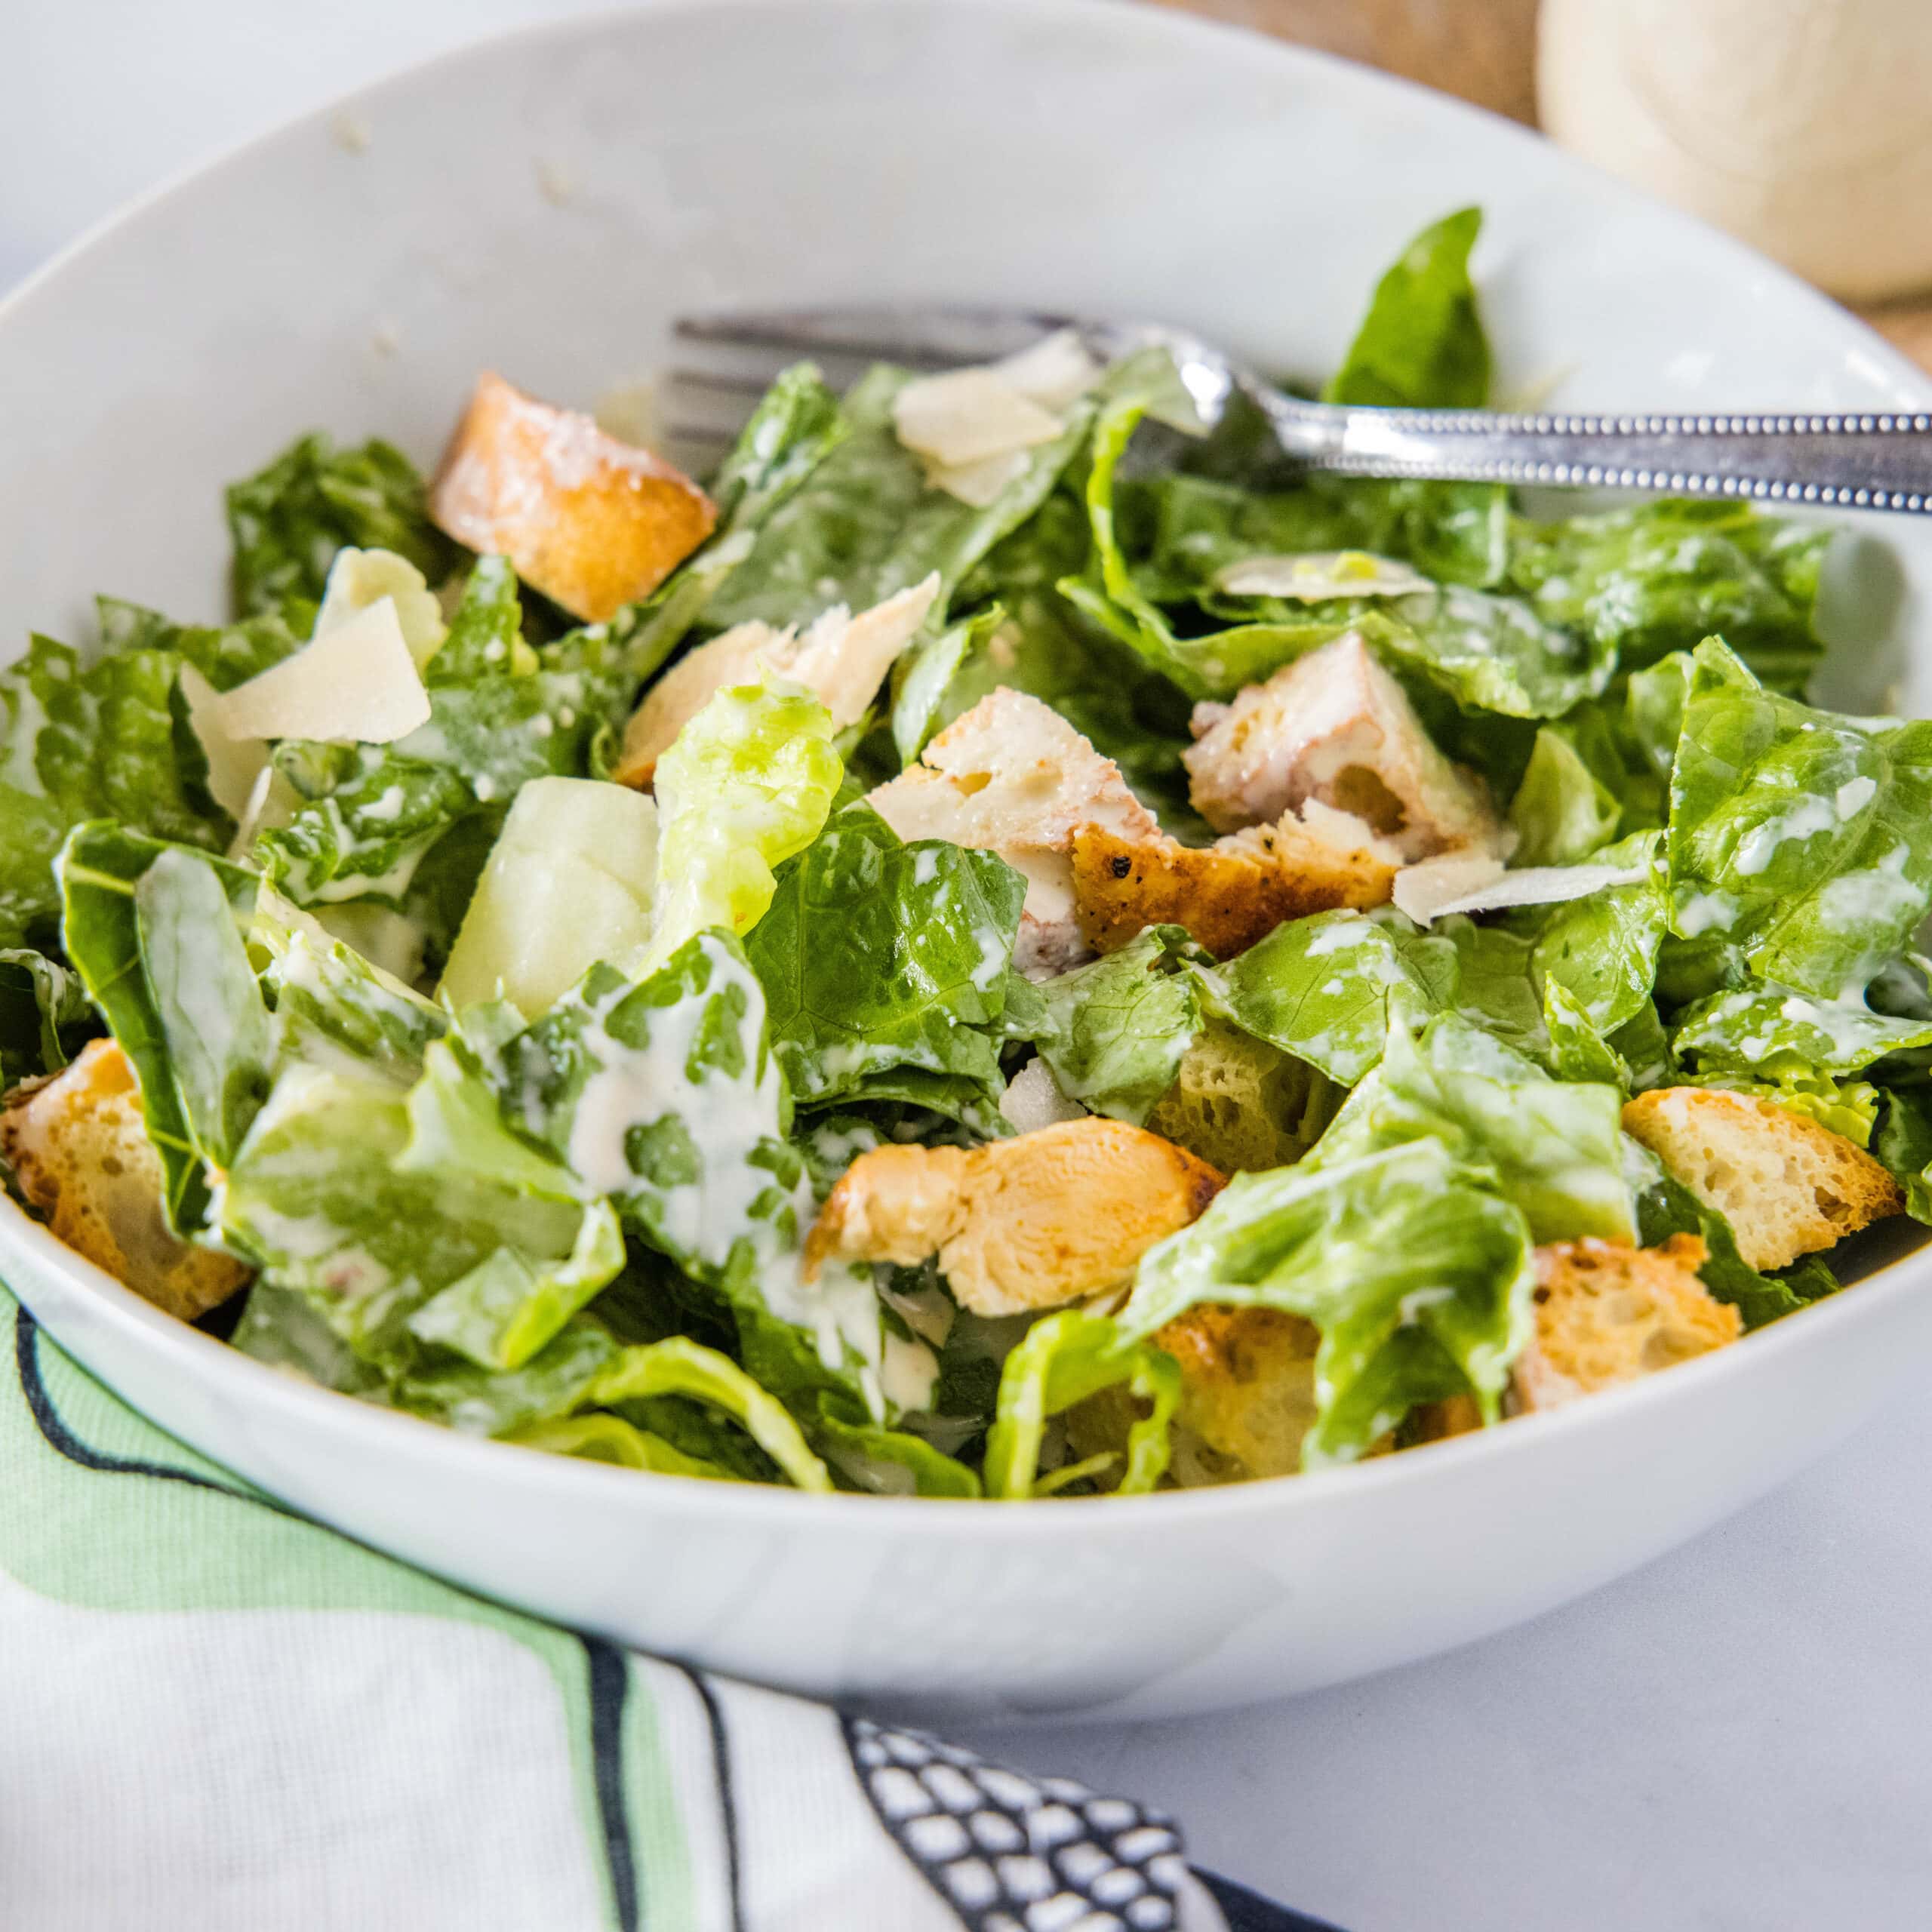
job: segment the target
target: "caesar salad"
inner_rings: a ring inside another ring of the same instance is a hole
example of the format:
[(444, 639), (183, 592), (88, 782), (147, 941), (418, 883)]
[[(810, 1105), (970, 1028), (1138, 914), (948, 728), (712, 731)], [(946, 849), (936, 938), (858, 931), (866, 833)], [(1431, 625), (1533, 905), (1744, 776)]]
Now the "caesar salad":
[[(1535, 516), (1506, 488), (1297, 473), (1239, 408), (1205, 427), (1158, 350), (1101, 365), (1066, 334), (994, 365), (934, 375), (880, 366), (841, 397), (808, 365), (782, 375), (703, 486), (657, 454), (486, 373), (429, 480), (392, 447), (306, 435), (227, 493), (235, 614), (205, 626), (108, 596), (84, 649), (39, 635), (0, 681), (9, 741), (0, 795), (0, 1143), (14, 1193), (64, 1241), (145, 1299), (264, 1363), (358, 1400), (544, 1451), (697, 1478), (963, 1499), (1114, 1496), (1290, 1474), (1406, 1451), (1663, 1372), (1839, 1291), (1832, 1251), (1881, 1217), (1932, 1219), (1932, 965), (1912, 949), (1932, 900), (1932, 725), (1811, 706), (1827, 531), (1719, 500)], [(1417, 236), (1383, 278), (1327, 397), (1369, 405), (1481, 405), (1491, 386), (1465, 210)]]

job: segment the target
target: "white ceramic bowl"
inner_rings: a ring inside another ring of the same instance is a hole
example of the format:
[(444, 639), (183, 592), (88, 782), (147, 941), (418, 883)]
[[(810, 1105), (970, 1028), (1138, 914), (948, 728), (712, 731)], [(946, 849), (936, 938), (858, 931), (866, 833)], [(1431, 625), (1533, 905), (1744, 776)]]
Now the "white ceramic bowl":
[[(1564, 371), (1562, 401), (1609, 405), (1924, 408), (1932, 386), (1839, 310), (1749, 253), (1598, 177), (1515, 128), (1367, 72), (1158, 11), (1060, 0), (685, 0), (497, 42), (426, 66), (289, 128), (149, 201), (72, 252), (0, 311), (0, 635), (86, 634), (88, 596), (104, 589), (189, 616), (217, 614), (226, 560), (217, 492), (303, 427), (386, 435), (428, 460), (481, 365), (556, 398), (585, 401), (660, 362), (667, 320), (681, 307), (940, 295), (1171, 316), (1287, 370), (1332, 364), (1379, 269), (1424, 220), (1469, 200), (1490, 214), (1478, 266), (1505, 386)], [(645, 1476), (465, 1438), (294, 1383), (150, 1310), (8, 1206), (0, 1215), (0, 1270), (58, 1342), (164, 1427), (278, 1496), (371, 1544), (549, 1617), (771, 1682), (911, 1709), (1143, 1715), (1203, 1709), (1346, 1678), (1497, 1631), (1641, 1563), (1785, 1478), (1870, 1410), (1932, 1337), (1932, 1269), (1898, 1229), (1868, 1247), (1875, 1276), (1729, 1351), (1568, 1410), (1356, 1469), (1209, 1493), (1013, 1508), (801, 1494)], [(1909, 593), (1896, 636), (1915, 651), (1905, 702), (1932, 709), (1932, 641)], [(1918, 583), (1932, 583), (1932, 529), (1888, 529)]]

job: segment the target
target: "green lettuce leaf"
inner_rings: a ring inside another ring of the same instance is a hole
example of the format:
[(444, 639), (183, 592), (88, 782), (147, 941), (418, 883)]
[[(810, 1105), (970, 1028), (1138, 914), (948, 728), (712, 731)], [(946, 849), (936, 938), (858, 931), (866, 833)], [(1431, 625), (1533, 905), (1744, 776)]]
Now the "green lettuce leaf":
[(1491, 359), (1467, 264), (1481, 225), (1481, 211), (1472, 206), (1447, 216), (1417, 235), (1378, 284), (1370, 309), (1341, 366), (1322, 391), (1324, 399), (1333, 402), (1401, 407), (1481, 408), (1488, 398)]
[(1677, 651), (1691, 651), (1703, 638), (1720, 634), (1767, 688), (1800, 693), (1823, 653), (1813, 625), (1820, 567), (1831, 532), (1766, 515), (1747, 503), (1730, 500), (1671, 499), (1542, 524), (1518, 520), (1512, 532), (1510, 579), (1546, 621), (1577, 631), (1633, 671)]
[(1841, 1002), (1817, 998), (1786, 986), (1754, 982), (1697, 1002), (1679, 1015), (1671, 1038), (1677, 1053), (1694, 1059), (1701, 1073), (1750, 1075), (1788, 1068), (1830, 1076), (1855, 1072), (1890, 1053), (1932, 1045), (1932, 1023), (1900, 1019), (1874, 1012), (1861, 1000)]
[(1906, 1212), (1921, 1223), (1932, 1223), (1932, 1094), (1920, 1086), (1896, 1088), (1884, 1092), (1883, 1108), (1870, 1148), (1905, 1190)]
[(916, 1069), (963, 1081), (990, 1108), (1001, 1092), (999, 1030), (1025, 881), (995, 854), (929, 839), (906, 844), (869, 808), (852, 805), (831, 820), (813, 844), (780, 866), (771, 906), (746, 938), (746, 954), (764, 987), (773, 1049), (798, 1104), (812, 1107), (867, 1098), (878, 1091), (875, 1076), (889, 1069)]
[(164, 1204), (171, 1226), (183, 1235), (199, 1231), (211, 1201), (205, 1164), (225, 1165), (264, 1093), (272, 1053), (269, 1023), (245, 949), (242, 931), (253, 912), (260, 881), (240, 867), (100, 821), (77, 826), (57, 862), (63, 906), (63, 942), (69, 958), (137, 1072), (146, 1131), (164, 1168)]
[(423, 480), (408, 460), (389, 445), (374, 438), (357, 449), (337, 449), (327, 436), (315, 432), (298, 439), (257, 475), (230, 486), (226, 494), (228, 518), (234, 545), (233, 586), (236, 606), (244, 617), (263, 613), (278, 614), (303, 638), (309, 635), (335, 553), (345, 546), (391, 550), (405, 558), (433, 583), (441, 580), (460, 553), (429, 521)]
[(715, 925), (741, 934), (755, 924), (770, 905), (776, 886), (774, 868), (812, 843), (823, 826), (839, 786), (843, 767), (831, 743), (831, 715), (814, 697), (801, 689), (776, 681), (721, 691), (688, 723), (657, 764), (654, 786), (660, 820), (657, 894), (647, 964), (660, 963), (703, 929)]
[(1084, 439), (1093, 407), (1083, 401), (1066, 412), (1062, 435), (1029, 452), (1024, 469), (987, 508), (975, 508), (927, 485), (921, 460), (899, 442), (891, 415), (894, 397), (912, 377), (909, 372), (884, 366), (873, 369), (846, 397), (843, 408), (844, 434), (787, 497), (761, 520), (749, 555), (715, 589), (703, 614), (706, 626), (720, 629), (755, 618), (779, 626), (805, 623), (837, 603), (862, 611), (937, 572), (941, 578), (940, 608), (964, 574), (999, 539), (1036, 511)]
[(1038, 986), (1041, 1015), (1028, 1032), (1062, 1093), (1094, 1112), (1139, 1126), (1174, 1083), (1180, 1063), (1204, 1025), (1199, 986), (1186, 967), (1211, 963), (1180, 927), (1150, 928), (1112, 955), (1071, 970)]
[(1352, 1087), (1377, 1063), (1388, 1035), (1390, 996), (1398, 989), (1420, 1000), (1426, 1011), (1442, 1011), (1454, 1001), (1459, 979), (1458, 950), (1453, 939), (1423, 931), (1392, 907), (1365, 913), (1338, 910), (1288, 922), (1219, 971), (1201, 971), (1208, 1008), (1254, 1037), (1309, 1063), (1342, 1086)]
[(403, 1164), (412, 1132), (407, 1098), (390, 1080), (298, 1065), (282, 1072), (230, 1165), (221, 1197), (221, 1231), (226, 1243), (257, 1262), (272, 1286), (302, 1294), (311, 1312), (354, 1354), (393, 1377), (421, 1363), (424, 1350), (408, 1327), (415, 1310), (506, 1247), (537, 1261), (561, 1262), (571, 1254), (583, 1216), (580, 1204), (514, 1187), (455, 1166), (426, 1170)]
[(1322, 1331), (1315, 1370), (1318, 1417), (1303, 1447), (1305, 1469), (1355, 1460), (1398, 1426), (1416, 1404), (1469, 1393), (1493, 1420), (1513, 1361), (1531, 1331), (1531, 1235), (1522, 1214), (1457, 1162), (1441, 1139), (1430, 1136), (1352, 1160), (1236, 1176), (1194, 1224), (1149, 1251), (1119, 1324), (1129, 1338), (1145, 1338), (1198, 1303), (1271, 1306), (1308, 1318)]
[(515, 571), (506, 557), (486, 555), (478, 558), (465, 582), (460, 601), (450, 619), (447, 635), (424, 666), (425, 682), (430, 686), (461, 683), (499, 673), (524, 676), (539, 668), (538, 657), (524, 637), (522, 613)]
[(1560, 728), (1546, 726), (1538, 729), (1528, 768), (1509, 807), (1508, 821), (1518, 835), (1513, 862), (1522, 866), (1569, 864), (1584, 859), (1615, 838), (1623, 813), (1620, 798), (1590, 766)]
[(32, 949), (0, 949), (0, 1081), (8, 1085), (65, 1067), (93, 1028), (93, 1011), (79, 977), (63, 963)]
[(1932, 903), (1932, 721), (1885, 724), (1820, 712), (1760, 688), (1734, 655), (1714, 639), (1697, 648), (1672, 774), (1668, 848), (1675, 931), (1687, 940), (1719, 937), (1738, 945), (1759, 977), (1830, 1000), (1854, 1000), (1880, 968), (1901, 950)]
[(1303, 1165), (1343, 1164), (1397, 1146), (1433, 1138), (1467, 1171), (1486, 1177), (1491, 1187), (1521, 1211), (1537, 1241), (1555, 1241), (1590, 1236), (1628, 1241), (1635, 1232), (1635, 1210), (1624, 1168), (1620, 1116), (1623, 1096), (1615, 1085), (1556, 1081), (1478, 1026), (1454, 1014), (1441, 1014), (1413, 1031), (1414, 1015), (1393, 1013), (1380, 1063), (1356, 1088)]
[(1008, 1355), (1000, 1376), (994, 1419), (987, 1435), (983, 1465), (985, 1491), (993, 1499), (1020, 1500), (1044, 1492), (1038, 1463), (1046, 1421), (1109, 1387), (1124, 1383), (1150, 1410), (1129, 1427), (1124, 1469), (1114, 1494), (1141, 1494), (1152, 1490), (1168, 1465), (1171, 1422), (1181, 1392), (1179, 1367), (1162, 1352), (1127, 1337), (1111, 1318), (1082, 1310), (1066, 1309), (1038, 1321)]

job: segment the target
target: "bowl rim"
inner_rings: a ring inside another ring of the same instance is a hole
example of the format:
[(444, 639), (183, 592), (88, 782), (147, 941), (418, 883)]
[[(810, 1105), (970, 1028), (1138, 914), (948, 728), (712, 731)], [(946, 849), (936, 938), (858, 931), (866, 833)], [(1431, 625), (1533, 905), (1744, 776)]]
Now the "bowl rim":
[[(956, 1508), (956, 1499), (799, 1491), (781, 1485), (704, 1482), (556, 1454), (458, 1431), (414, 1415), (365, 1403), (260, 1361), (155, 1307), (60, 1241), (11, 1197), (0, 1193), (0, 1278), (30, 1316), (33, 1309), (3, 1264), (19, 1253), (86, 1298), (134, 1345), (225, 1389), (256, 1413), (286, 1404), (325, 1432), (349, 1431), (467, 1480), (478, 1474), (537, 1493), (559, 1482), (654, 1512), (848, 1533), (872, 1524), (897, 1535), (1054, 1536), (1068, 1530), (1070, 1511), (1088, 1535), (1104, 1522), (1124, 1534), (1152, 1527), (1180, 1512), (1188, 1522), (1322, 1508), (1330, 1497), (1448, 1478), (1454, 1470), (1500, 1457), (1530, 1454), (1547, 1440), (1616, 1427), (1642, 1406), (1700, 1401), (1705, 1382), (1752, 1372), (1748, 1364), (1803, 1346), (1813, 1331), (1872, 1320), (1932, 1274), (1932, 1238), (1844, 1290), (1746, 1337), (1747, 1356), (1727, 1348), (1560, 1408), (1356, 1463), (1282, 1477), (1134, 1497), (1055, 1497), (1051, 1509)], [(718, 11), (913, 12), (1067, 19), (1105, 37), (1143, 35), (1151, 42), (1241, 42), (1253, 57), (1357, 90), (1412, 101), (1422, 114), (1475, 124), (1538, 155), (1537, 165), (1567, 192), (1577, 184), (1676, 230), (1719, 263), (1769, 281), (1918, 407), (1932, 404), (1932, 377), (1851, 312), (1749, 245), (1571, 155), (1527, 126), (1411, 80), (1217, 20), (1120, 0), (638, 0), (632, 5), (510, 26), (471, 38), (320, 103), (180, 169), (94, 222), (0, 299), (0, 355), (8, 326), (77, 266), (149, 215), (276, 146), (321, 131), (342, 114), (380, 103), (520, 43), (592, 43), (614, 32), (648, 32), (658, 19)]]

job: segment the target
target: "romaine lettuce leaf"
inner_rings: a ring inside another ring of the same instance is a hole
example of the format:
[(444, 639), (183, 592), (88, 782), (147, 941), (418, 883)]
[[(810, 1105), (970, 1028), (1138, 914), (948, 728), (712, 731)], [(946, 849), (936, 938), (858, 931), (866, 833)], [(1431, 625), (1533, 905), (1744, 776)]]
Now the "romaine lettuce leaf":
[(1486, 1177), (1493, 1189), (1521, 1209), (1537, 1241), (1556, 1241), (1589, 1236), (1628, 1241), (1635, 1232), (1635, 1208), (1623, 1164), (1620, 1094), (1616, 1086), (1555, 1080), (1481, 1028), (1455, 1014), (1440, 1014), (1417, 1030), (1414, 1014), (1394, 1011), (1380, 1063), (1352, 1093), (1303, 1164), (1318, 1168), (1346, 1164), (1404, 1143), (1433, 1138), (1467, 1171)]
[(1182, 928), (1171, 926), (1150, 928), (1119, 951), (1038, 985), (1041, 1017), (1029, 1032), (1062, 1094), (1095, 1112), (1140, 1126), (1174, 1082), (1180, 1063), (1203, 1026), (1199, 986), (1186, 967), (1212, 964)]
[(273, 1007), (278, 1069), (297, 1063), (389, 1078), (401, 1088), (411, 1087), (420, 1075), (427, 1048), (448, 1030), (448, 1015), (265, 886), (260, 894), (248, 938), (266, 955), (260, 982)]
[(1084, 439), (1092, 405), (1078, 401), (1064, 414), (1066, 426), (1060, 437), (1029, 452), (1024, 469), (987, 508), (975, 508), (928, 485), (921, 460), (900, 443), (893, 423), (893, 401), (910, 374), (882, 365), (872, 370), (844, 398), (844, 434), (786, 498), (762, 518), (749, 555), (716, 587), (703, 613), (706, 626), (720, 629), (755, 618), (779, 626), (806, 623), (836, 603), (862, 611), (937, 572), (941, 578), (940, 608), (965, 573), (1001, 538), (1037, 509)]
[(515, 571), (507, 558), (499, 555), (479, 556), (471, 570), (441, 646), (429, 657), (423, 672), (428, 686), (461, 683), (495, 675), (526, 675), (539, 669), (539, 657), (524, 638), (521, 606)]
[(1586, 857), (1615, 838), (1623, 811), (1620, 797), (1589, 764), (1559, 728), (1545, 726), (1538, 729), (1528, 768), (1509, 807), (1507, 820), (1518, 836), (1513, 861), (1520, 866), (1571, 864)]
[(869, 807), (851, 805), (832, 819), (813, 844), (780, 867), (771, 906), (747, 937), (745, 952), (764, 989), (772, 1047), (798, 1105), (814, 1107), (875, 1097), (881, 1072), (912, 1068), (964, 1081), (989, 1109), (1001, 1091), (999, 1029), (1025, 881), (995, 854), (931, 840), (906, 844)]
[(583, 1216), (580, 1204), (503, 1185), (456, 1167), (413, 1170), (402, 1163), (412, 1135), (407, 1098), (389, 1080), (297, 1065), (282, 1072), (229, 1168), (221, 1198), (221, 1231), (226, 1243), (256, 1261), (275, 1287), (301, 1293), (313, 1313), (356, 1355), (394, 1376), (422, 1362), (422, 1346), (408, 1331), (408, 1317), (436, 1294), (506, 1246), (537, 1261), (561, 1262), (571, 1254)]
[(1640, 1161), (1641, 1149), (1632, 1156), (1633, 1168), (1647, 1164), (1649, 1174), (1638, 1195), (1639, 1240), (1644, 1247), (1657, 1245), (1678, 1232), (1699, 1235), (1706, 1243), (1709, 1257), (1698, 1270), (1703, 1284), (1715, 1299), (1738, 1307), (1746, 1330), (1755, 1329), (1835, 1290), (1836, 1284), (1827, 1270), (1805, 1263), (1770, 1275), (1759, 1273), (1741, 1260), (1729, 1224), (1719, 1211), (1706, 1205), (1654, 1161)]
[(1618, 660), (1626, 671), (1640, 669), (1674, 651), (1690, 651), (1704, 637), (1720, 634), (1767, 687), (1798, 694), (1823, 654), (1813, 626), (1820, 566), (1831, 532), (1766, 515), (1745, 502), (1671, 499), (1542, 524), (1518, 520), (1512, 532), (1510, 578), (1546, 620), (1578, 632)]
[(0, 949), (0, 1081), (8, 1087), (41, 1074), (56, 1072), (67, 1064), (93, 1026), (93, 1012), (78, 976), (62, 962), (31, 949)]
[(253, 874), (200, 853), (162, 843), (104, 821), (76, 826), (57, 860), (65, 951), (134, 1069), (140, 1086), (145, 1128), (164, 1169), (164, 1204), (171, 1228), (186, 1235), (202, 1229), (211, 1200), (204, 1164), (225, 1164), (262, 1097), (272, 1054), (267, 1018), (247, 958), (241, 930), (252, 913), (260, 882)]
[(1906, 1212), (1921, 1223), (1932, 1223), (1932, 1093), (1920, 1085), (1894, 1088), (1884, 1092), (1883, 1109), (1870, 1149), (1905, 1189)]
[(298, 439), (260, 472), (229, 488), (226, 512), (234, 544), (233, 587), (237, 608), (244, 617), (267, 612), (281, 615), (299, 636), (309, 635), (336, 552), (346, 546), (389, 549), (407, 558), (433, 584), (445, 577), (460, 552), (429, 520), (423, 481), (405, 457), (388, 444), (374, 438), (358, 448), (337, 449), (327, 436), (316, 432)]
[(1182, 1386), (1177, 1365), (1164, 1352), (1125, 1335), (1111, 1318), (1084, 1310), (1066, 1309), (1036, 1323), (1008, 1355), (1001, 1373), (994, 1419), (988, 1432), (983, 1467), (986, 1492), (995, 1499), (1018, 1500), (1047, 1492), (1038, 1467), (1047, 1419), (1123, 1382), (1149, 1410), (1129, 1426), (1124, 1467), (1113, 1494), (1144, 1494), (1154, 1487), (1168, 1463), (1170, 1426)]
[(1208, 1009), (1260, 1040), (1312, 1065), (1342, 1086), (1352, 1087), (1377, 1063), (1387, 1037), (1391, 994), (1400, 989), (1420, 998), (1428, 1011), (1442, 1010), (1454, 1001), (1459, 978), (1458, 952), (1454, 940), (1422, 931), (1392, 907), (1366, 913), (1337, 910), (1287, 922), (1225, 967), (1200, 970)]
[(1697, 647), (1673, 771), (1668, 845), (1674, 931), (1687, 940), (1718, 937), (1738, 944), (1758, 977), (1827, 1000), (1854, 1001), (1882, 965), (1900, 951), (1932, 903), (1932, 721), (1886, 724), (1821, 712), (1760, 688), (1733, 654), (1713, 639)]
[(1702, 1074), (1752, 1075), (1787, 1068), (1832, 1075), (1854, 1073), (1887, 1054), (1932, 1044), (1932, 1023), (1903, 1020), (1874, 1012), (1862, 1001), (1835, 1001), (1820, 998), (1780, 986), (1755, 980), (1744, 987), (1716, 994), (1690, 1006), (1678, 1016), (1671, 1038), (1678, 1054), (1694, 1058)]
[(1531, 1233), (1521, 1213), (1459, 1163), (1434, 1135), (1351, 1160), (1236, 1176), (1194, 1224), (1149, 1251), (1119, 1324), (1128, 1337), (1142, 1339), (1200, 1303), (1271, 1306), (1306, 1317), (1322, 1331), (1315, 1370), (1318, 1417), (1303, 1446), (1305, 1469), (1355, 1460), (1398, 1426), (1415, 1404), (1468, 1393), (1493, 1421), (1513, 1361), (1531, 1331)]
[(699, 931), (715, 926), (743, 934), (758, 921), (772, 901), (777, 866), (812, 843), (825, 822), (843, 774), (829, 712), (815, 697), (797, 687), (776, 681), (720, 691), (688, 722), (657, 764), (654, 787), (660, 823), (657, 890), (647, 965), (663, 962)]
[(1323, 389), (1324, 399), (1333, 402), (1399, 407), (1481, 408), (1488, 398), (1491, 355), (1467, 263), (1481, 226), (1481, 211), (1472, 206), (1446, 217), (1417, 234), (1378, 284), (1368, 312), (1340, 368)]

